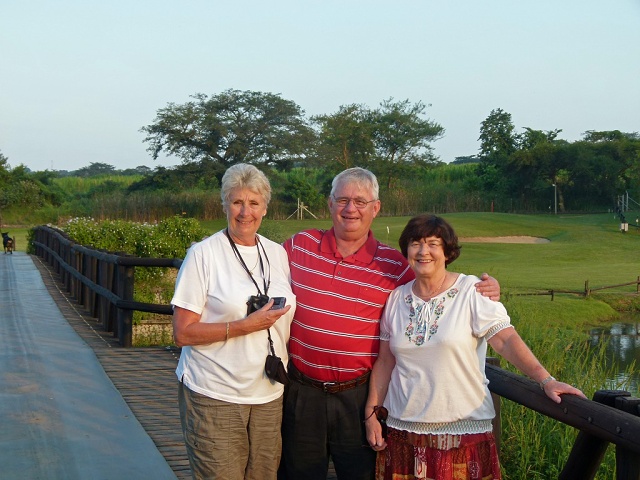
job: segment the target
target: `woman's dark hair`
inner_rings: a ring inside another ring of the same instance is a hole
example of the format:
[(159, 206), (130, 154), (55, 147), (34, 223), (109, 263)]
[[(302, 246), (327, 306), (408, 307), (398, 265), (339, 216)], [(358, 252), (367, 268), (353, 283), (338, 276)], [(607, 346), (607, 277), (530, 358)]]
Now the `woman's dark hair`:
[(443, 250), (447, 259), (444, 265), (448, 265), (459, 257), (461, 248), (458, 242), (458, 238), (453, 228), (447, 221), (440, 217), (428, 214), (424, 214), (416, 216), (409, 220), (402, 232), (399, 239), (400, 250), (405, 258), (407, 258), (408, 248), (410, 243), (429, 237), (436, 237), (441, 239), (443, 243)]

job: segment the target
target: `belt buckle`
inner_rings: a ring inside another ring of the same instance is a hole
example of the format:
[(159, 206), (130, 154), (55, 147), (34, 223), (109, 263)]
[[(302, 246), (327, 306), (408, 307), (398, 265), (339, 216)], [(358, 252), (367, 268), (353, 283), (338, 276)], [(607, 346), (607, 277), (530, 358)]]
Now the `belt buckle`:
[(322, 390), (326, 393), (329, 393), (328, 389), (333, 386), (336, 385), (337, 382), (323, 382), (322, 386)]

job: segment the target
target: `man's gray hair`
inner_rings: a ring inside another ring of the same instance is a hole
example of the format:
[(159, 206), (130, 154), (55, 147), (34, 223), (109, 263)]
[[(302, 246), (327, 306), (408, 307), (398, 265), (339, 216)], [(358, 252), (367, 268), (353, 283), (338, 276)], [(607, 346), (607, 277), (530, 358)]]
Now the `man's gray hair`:
[(359, 167), (354, 167), (345, 170), (335, 176), (332, 182), (331, 196), (333, 196), (338, 186), (345, 184), (354, 183), (362, 188), (370, 190), (374, 197), (372, 200), (377, 200), (379, 197), (379, 185), (376, 176), (369, 170)]
[(241, 189), (245, 188), (261, 195), (268, 206), (271, 198), (271, 187), (266, 175), (254, 166), (249, 164), (240, 163), (232, 166), (227, 169), (222, 177), (221, 196), (223, 207), (227, 207), (229, 203), (229, 198), (232, 191), (236, 189)]

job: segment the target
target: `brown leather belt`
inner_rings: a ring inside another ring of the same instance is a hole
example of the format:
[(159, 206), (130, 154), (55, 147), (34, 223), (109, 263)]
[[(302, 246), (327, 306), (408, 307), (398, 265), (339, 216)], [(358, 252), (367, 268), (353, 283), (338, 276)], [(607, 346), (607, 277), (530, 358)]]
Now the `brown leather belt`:
[(341, 382), (324, 382), (313, 379), (303, 374), (290, 363), (288, 370), (289, 376), (293, 381), (319, 389), (326, 393), (333, 394), (345, 391), (359, 386), (367, 382), (371, 373), (370, 371), (352, 380)]

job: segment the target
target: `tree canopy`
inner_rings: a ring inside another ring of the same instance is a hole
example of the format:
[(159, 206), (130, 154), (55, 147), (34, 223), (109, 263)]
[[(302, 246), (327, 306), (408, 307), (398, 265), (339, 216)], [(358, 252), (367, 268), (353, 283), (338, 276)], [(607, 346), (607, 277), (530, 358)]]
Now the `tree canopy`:
[(372, 109), (360, 104), (341, 106), (335, 114), (317, 116), (312, 119), (318, 127), (318, 156), (328, 163), (333, 162), (338, 169), (348, 168), (356, 165), (369, 168), (385, 179), (388, 186), (404, 172), (404, 165), (422, 165), (438, 161), (432, 152), (431, 143), (441, 137), (445, 131), (443, 127), (425, 117), (426, 105), (420, 101), (412, 104), (409, 100), (397, 101), (390, 98), (383, 101), (378, 108)]
[[(0, 153), (0, 214), (14, 218), (41, 208), (49, 216), (94, 212), (99, 216), (116, 214), (130, 208), (133, 214), (147, 214), (155, 204), (156, 212), (187, 212), (214, 215), (219, 209), (213, 195), (225, 170), (233, 163), (246, 162), (258, 165), (270, 178), (274, 194), (270, 212), (291, 212), (298, 201), (322, 213), (334, 174), (353, 165), (368, 168), (378, 176), (386, 213), (406, 215), (421, 211), (473, 211), (496, 207), (496, 211), (541, 212), (552, 208), (556, 197), (559, 211), (592, 211), (615, 205), (623, 191), (640, 199), (640, 134), (617, 131), (586, 131), (581, 140), (570, 142), (559, 138), (560, 129), (542, 131), (527, 127), (517, 130), (509, 113), (497, 107), (480, 123), (479, 154), (456, 158), (455, 165), (443, 166), (433, 153), (432, 144), (444, 134), (444, 128), (426, 116), (428, 106), (420, 101), (386, 99), (375, 108), (360, 104), (342, 105), (335, 113), (315, 116), (307, 121), (300, 106), (275, 94), (230, 90), (209, 97), (199, 93), (184, 105), (169, 104), (158, 112), (154, 123), (142, 128), (154, 159), (162, 152), (180, 156), (184, 162), (175, 167), (150, 169), (144, 166), (120, 171), (105, 163), (94, 163), (72, 172), (56, 171), (31, 172), (24, 164), (11, 169), (7, 157)], [(144, 204), (143, 209), (134, 204), (138, 200)]]
[(557, 193), (559, 210), (564, 212), (565, 208), (588, 210), (593, 205), (612, 205), (618, 193), (639, 185), (640, 138), (637, 133), (626, 133), (618, 131), (586, 131), (583, 140), (571, 143), (557, 138), (561, 130), (541, 131), (526, 127), (521, 134), (517, 133), (510, 114), (501, 109), (494, 109), (480, 127), (480, 154), (481, 162), (478, 168), (478, 181), (483, 188), (498, 197), (517, 199), (522, 209), (541, 210), (549, 192)]
[(141, 129), (147, 135), (144, 141), (149, 143), (148, 150), (155, 160), (163, 152), (180, 157), (185, 161), (200, 160), (210, 158), (220, 163), (224, 168), (237, 163), (289, 164), (299, 158), (303, 157), (309, 143), (313, 141), (314, 135), (303, 115), (303, 111), (298, 105), (275, 94), (231, 89), (210, 97), (203, 94), (192, 95), (193, 101), (180, 105), (172, 103), (158, 111), (155, 122)]

